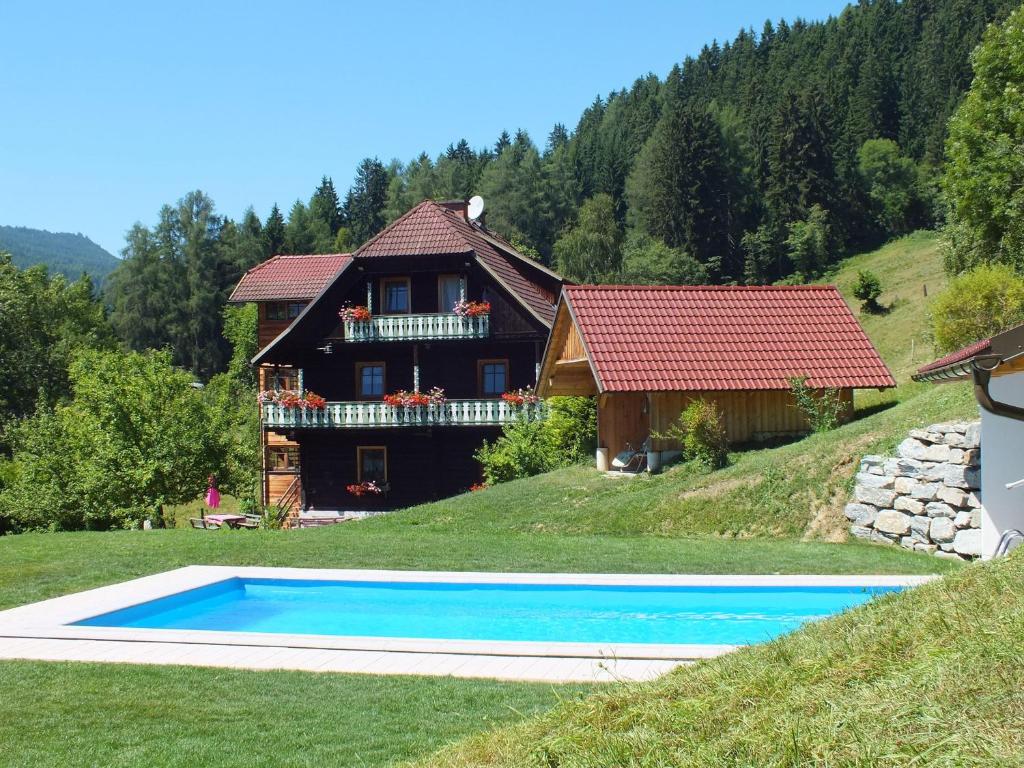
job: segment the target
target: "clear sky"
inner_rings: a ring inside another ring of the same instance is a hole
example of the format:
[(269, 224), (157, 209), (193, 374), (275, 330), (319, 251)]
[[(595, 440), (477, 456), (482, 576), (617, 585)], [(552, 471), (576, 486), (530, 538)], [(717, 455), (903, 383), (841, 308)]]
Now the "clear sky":
[(357, 161), (367, 156), (408, 160), (424, 149), (433, 156), (464, 136), (474, 148), (492, 144), (502, 130), (526, 129), (540, 146), (555, 121), (571, 128), (594, 96), (628, 85), (649, 71), (663, 77), (673, 65), (711, 41), (731, 39), (741, 27), (761, 28), (765, 19), (822, 19), (843, 9), (842, 0), (730, 0), (511, 2), (232, 2), (218, 0), (163, 2), (46, 2), (42, 0), (0, 0), (0, 224), (84, 233), (116, 255), (133, 222), (153, 223), (161, 206), (198, 187), (212, 197), (221, 213), (237, 218), (251, 204), (263, 219), (276, 200), (285, 212), (296, 198), (307, 199), (323, 174), (332, 176), (341, 195), (349, 187)]

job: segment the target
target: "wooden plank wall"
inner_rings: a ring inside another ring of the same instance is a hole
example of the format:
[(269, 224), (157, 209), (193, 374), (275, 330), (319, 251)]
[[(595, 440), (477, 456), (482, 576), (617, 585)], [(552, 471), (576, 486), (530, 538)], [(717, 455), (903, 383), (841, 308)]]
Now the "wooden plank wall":
[(581, 338), (575, 324), (570, 324), (564, 345), (558, 358), (560, 360), (573, 360), (584, 359), (586, 356)]
[[(796, 408), (792, 393), (787, 390), (752, 390), (747, 391), (691, 392), (663, 392), (651, 394), (650, 416), (652, 431), (665, 432), (690, 402), (701, 397), (717, 403), (723, 414), (728, 441), (735, 444), (773, 437), (798, 435), (809, 431), (810, 426), (803, 414)], [(851, 419), (853, 411), (852, 389), (842, 389), (840, 395), (844, 406), (843, 421)], [(673, 450), (679, 447), (666, 440), (656, 440), (654, 447), (659, 450)]]
[(607, 447), (612, 457), (624, 450), (627, 442), (635, 449), (639, 448), (650, 432), (646, 403), (647, 393), (610, 393), (599, 396), (598, 427), (598, 444), (603, 447)]

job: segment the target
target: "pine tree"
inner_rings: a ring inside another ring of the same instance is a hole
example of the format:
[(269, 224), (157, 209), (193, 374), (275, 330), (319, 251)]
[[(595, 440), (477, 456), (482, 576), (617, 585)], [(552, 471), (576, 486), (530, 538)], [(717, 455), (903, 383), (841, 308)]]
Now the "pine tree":
[(281, 253), (284, 246), (285, 238), (285, 221), (276, 202), (275, 202), (267, 219), (264, 229), (264, 234), (267, 241), (267, 245), (270, 255), (276, 255)]
[(309, 254), (315, 251), (316, 242), (311, 226), (309, 208), (300, 200), (296, 200), (291, 209), (285, 229), (284, 246), (285, 251), (290, 254)]
[(343, 224), (342, 214), (339, 197), (336, 191), (331, 178), (323, 176), (320, 184), (314, 193), (309, 206), (311, 216), (324, 222), (328, 229), (332, 238)]
[(353, 243), (361, 244), (381, 230), (386, 224), (386, 210), (388, 190), (390, 180), (388, 172), (378, 158), (365, 158), (358, 167), (355, 180), (346, 197), (344, 208), (344, 219)]
[(614, 281), (621, 268), (623, 234), (614, 216), (614, 202), (609, 195), (600, 193), (584, 203), (580, 209), (577, 224), (560, 236), (553, 246), (554, 262), (560, 273), (571, 280), (584, 283), (596, 283)]

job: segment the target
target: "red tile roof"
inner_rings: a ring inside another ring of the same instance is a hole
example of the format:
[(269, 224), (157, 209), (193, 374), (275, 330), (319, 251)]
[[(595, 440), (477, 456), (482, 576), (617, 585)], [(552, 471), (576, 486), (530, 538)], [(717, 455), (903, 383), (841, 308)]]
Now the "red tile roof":
[(602, 391), (688, 391), (788, 389), (788, 377), (808, 375), (808, 384), (815, 387), (883, 388), (896, 386), (893, 377), (835, 287), (829, 286), (765, 287), (683, 286), (567, 286), (563, 293), (575, 317)]
[(313, 254), (309, 255), (277, 255), (247, 271), (229, 298), (229, 302), (243, 302), (289, 300), (310, 300), (316, 297), (320, 292), (344, 266), (351, 262), (350, 254)]
[(918, 374), (925, 374), (948, 366), (967, 361), (979, 354), (988, 353), (991, 349), (991, 339), (982, 339), (964, 347), (926, 365), (919, 368)]
[(539, 284), (534, 276), (539, 271), (559, 278), (517, 252), (509, 245), (478, 225), (467, 221), (462, 213), (428, 199), (409, 211), (364, 244), (352, 254), (355, 259), (368, 258), (449, 254), (475, 254), (483, 266), (516, 295), (543, 321), (549, 325), (553, 322), (556, 296)]

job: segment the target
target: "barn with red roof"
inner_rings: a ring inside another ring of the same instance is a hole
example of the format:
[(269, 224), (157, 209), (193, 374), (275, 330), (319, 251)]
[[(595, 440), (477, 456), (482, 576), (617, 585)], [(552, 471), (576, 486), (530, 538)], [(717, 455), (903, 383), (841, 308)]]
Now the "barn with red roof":
[(795, 377), (805, 377), (808, 388), (838, 390), (846, 418), (852, 414), (853, 389), (895, 387), (893, 377), (835, 286), (742, 287), (728, 286), (600, 286), (565, 286), (561, 295), (538, 382), (539, 395), (594, 395), (598, 397), (599, 461), (649, 441), (653, 452), (672, 452), (676, 446), (653, 435), (665, 432), (690, 401), (699, 398), (716, 401), (722, 411), (729, 441), (739, 443), (806, 432), (810, 426), (795, 405), (790, 382)]

